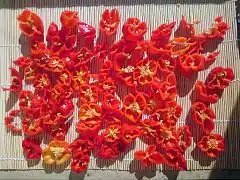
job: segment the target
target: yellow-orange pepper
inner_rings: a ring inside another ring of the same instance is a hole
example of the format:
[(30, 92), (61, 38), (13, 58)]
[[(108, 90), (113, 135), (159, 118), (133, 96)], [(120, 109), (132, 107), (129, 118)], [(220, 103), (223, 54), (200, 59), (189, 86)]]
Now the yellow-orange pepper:
[(65, 162), (71, 158), (71, 151), (69, 147), (69, 144), (66, 142), (64, 141), (54, 140), (50, 142), (48, 147), (45, 149), (44, 150), (42, 155), (44, 163), (49, 165), (52, 164), (60, 165), (65, 163)]

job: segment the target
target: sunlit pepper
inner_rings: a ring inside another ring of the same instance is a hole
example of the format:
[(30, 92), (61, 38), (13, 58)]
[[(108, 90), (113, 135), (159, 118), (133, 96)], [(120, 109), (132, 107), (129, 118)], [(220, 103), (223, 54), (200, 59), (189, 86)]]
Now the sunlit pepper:
[(66, 142), (64, 141), (54, 140), (50, 142), (48, 147), (45, 149), (44, 149), (42, 154), (43, 160), (45, 164), (54, 164), (59, 165), (63, 164), (71, 158), (71, 150), (69, 148), (69, 144)]

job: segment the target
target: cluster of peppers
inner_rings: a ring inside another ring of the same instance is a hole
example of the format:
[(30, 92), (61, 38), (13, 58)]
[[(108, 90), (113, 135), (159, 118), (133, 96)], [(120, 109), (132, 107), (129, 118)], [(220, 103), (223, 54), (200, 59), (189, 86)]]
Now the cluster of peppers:
[[(43, 159), (45, 164), (54, 164), (59, 165), (67, 162), (72, 158), (71, 169), (76, 172), (81, 172), (86, 170), (90, 161), (91, 154), (98, 158), (111, 159), (118, 159), (121, 154), (129, 149), (136, 138), (151, 141), (146, 150), (135, 151), (135, 159), (141, 161), (144, 167), (152, 165), (165, 163), (181, 170), (187, 169), (186, 161), (184, 157), (185, 151), (192, 143), (192, 134), (189, 126), (176, 127), (177, 122), (181, 115), (182, 107), (177, 103), (176, 72), (187, 78), (209, 67), (216, 59), (219, 52), (214, 52), (206, 54), (202, 53), (207, 42), (223, 37), (229, 28), (227, 24), (222, 21), (222, 17), (217, 17), (211, 27), (206, 31), (200, 34), (196, 33), (194, 27), (198, 22), (188, 23), (183, 16), (179, 26), (184, 33), (180, 36), (170, 39), (175, 23), (163, 24), (152, 31), (150, 41), (144, 40), (144, 36), (147, 31), (147, 24), (136, 18), (128, 18), (122, 28), (123, 37), (118, 41), (112, 42), (116, 34), (120, 21), (120, 16), (117, 9), (107, 10), (102, 13), (100, 24), (100, 42), (94, 43), (96, 36), (96, 31), (94, 27), (79, 20), (78, 13), (73, 11), (63, 11), (60, 17), (61, 29), (53, 21), (47, 29), (45, 42), (43, 22), (39, 16), (29, 10), (24, 10), (18, 17), (19, 26), (23, 34), (28, 37), (30, 45), (29, 56), (20, 57), (13, 62), (19, 69), (11, 68), (11, 87), (5, 89), (19, 94), (19, 110), (12, 110), (5, 119), (6, 126), (10, 131), (24, 134), (25, 138), (22, 143), (27, 159)], [(224, 143), (221, 135), (213, 134), (215, 114), (209, 105), (218, 101), (222, 92), (234, 78), (233, 70), (229, 68), (217, 67), (212, 69), (205, 82), (199, 81), (195, 85), (198, 101), (192, 104), (192, 118), (205, 133), (197, 146), (210, 157), (217, 157), (219, 153), (224, 150)], [(75, 108), (79, 108), (76, 130), (80, 134), (70, 145), (65, 139)], [(44, 133), (51, 137), (48, 147), (42, 150), (38, 137)], [(34, 87), (34, 91), (23, 89), (23, 80)], [(15, 126), (14, 119), (18, 115), (21, 119), (21, 129)], [(73, 98), (77, 98), (79, 103), (73, 104)]]

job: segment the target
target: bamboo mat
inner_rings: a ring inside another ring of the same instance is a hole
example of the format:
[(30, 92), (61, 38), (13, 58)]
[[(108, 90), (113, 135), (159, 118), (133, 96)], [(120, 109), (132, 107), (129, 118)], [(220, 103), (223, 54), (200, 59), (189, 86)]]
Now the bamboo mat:
[[(88, 0), (84, 1), (71, 0), (53, 1), (49, 2), (49, 7), (46, 0), (35, 0), (31, 1), (25, 0), (15, 0), (9, 1), (0, 1), (4, 5), (0, 9), (0, 65), (1, 69), (0, 84), (1, 88), (7, 86), (10, 82), (8, 67), (15, 66), (10, 62), (23, 54), (27, 54), (26, 45), (26, 39), (21, 35), (16, 18), (19, 13), (26, 7), (40, 15), (44, 22), (45, 30), (52, 21), (59, 23), (60, 13), (66, 9), (78, 11), (80, 20), (92, 25), (97, 29), (99, 22), (101, 13), (107, 8), (118, 8), (121, 15), (121, 21), (120, 28), (128, 17), (137, 17), (148, 23), (149, 30), (145, 38), (149, 38), (151, 31), (156, 28), (159, 24), (174, 21), (178, 24), (182, 15), (183, 15), (191, 22), (196, 19), (200, 19), (201, 22), (197, 29), (199, 31), (207, 29), (216, 16), (224, 16), (224, 20), (232, 27), (226, 35), (224, 41), (216, 48), (221, 51), (216, 61), (209, 69), (199, 73), (198, 79), (203, 80), (212, 68), (216, 66), (227, 66), (233, 68), (237, 78), (239, 78), (240, 65), (238, 66), (239, 57), (237, 46), (237, 35), (235, 17), (235, 1), (229, 1), (224, 2), (220, 1), (206, 3), (203, 2), (197, 3), (193, 0), (185, 4), (186, 1), (156, 1), (149, 1), (149, 4), (142, 1), (136, 1), (131, 5), (132, 0), (127, 0), (123, 1), (119, 0), (113, 1), (109, 0), (101, 1)], [(224, 92), (223, 96), (219, 102), (212, 106), (217, 115), (215, 132), (226, 136), (227, 148), (225, 152), (219, 157), (220, 163), (203, 158), (199, 152), (195, 152), (195, 143), (187, 150), (186, 155), (189, 170), (217, 168), (240, 168), (239, 154), (240, 142), (239, 133), (239, 122), (240, 118), (238, 113), (239, 105), (240, 90), (238, 80), (230, 85)], [(17, 98), (9, 93), (0, 91), (0, 169), (44, 169), (42, 168), (54, 169), (54, 167), (44, 167), (42, 162), (28, 161), (25, 160), (21, 146), (22, 136), (17, 136), (7, 132), (4, 126), (4, 118), (10, 109), (17, 109)], [(133, 157), (134, 151), (131, 151), (121, 159), (115, 162), (109, 161), (103, 161), (92, 158), (88, 169), (138, 170), (142, 168), (137, 162), (133, 161)], [(178, 97), (178, 102), (183, 106), (183, 112), (178, 125), (191, 124), (191, 120), (186, 119), (191, 104), (190, 99), (191, 90), (190, 87), (191, 82), (180, 80), (182, 83), (180, 88), (182, 97)], [(67, 141), (71, 141), (76, 137), (75, 126), (76, 121), (74, 121), (67, 136)], [(135, 149), (144, 149), (145, 145), (138, 139)], [(170, 169), (163, 166), (157, 166), (159, 170)], [(120, 39), (122, 33), (118, 32), (117, 39)], [(195, 129), (194, 134), (198, 134), (198, 129)], [(42, 148), (46, 147), (43, 141)], [(61, 1), (61, 5), (56, 3)], [(36, 7), (33, 6), (36, 1)], [(77, 116), (73, 119), (77, 120)], [(30, 88), (26, 86), (25, 89)]]

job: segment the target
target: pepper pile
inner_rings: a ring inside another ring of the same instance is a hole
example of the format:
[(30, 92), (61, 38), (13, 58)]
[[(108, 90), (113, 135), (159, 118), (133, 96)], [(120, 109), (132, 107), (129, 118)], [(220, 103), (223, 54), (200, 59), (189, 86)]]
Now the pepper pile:
[[(183, 170), (187, 169), (186, 161), (184, 157), (185, 152), (192, 142), (192, 134), (189, 126), (176, 127), (177, 122), (181, 115), (182, 107), (177, 103), (176, 72), (187, 78), (209, 67), (216, 59), (219, 52), (203, 54), (206, 44), (212, 41), (223, 37), (229, 28), (227, 24), (222, 21), (222, 17), (217, 17), (211, 27), (206, 31), (200, 34), (195, 33), (194, 25), (199, 22), (189, 23), (182, 17), (179, 27), (183, 33), (179, 36), (172, 39), (170, 37), (176, 22), (161, 25), (151, 32), (151, 39), (148, 41), (143, 39), (147, 31), (147, 24), (136, 18), (128, 18), (122, 28), (123, 37), (118, 41), (112, 42), (117, 32), (120, 21), (120, 16), (117, 9), (107, 10), (102, 13), (100, 24), (100, 41), (95, 44), (96, 32), (95, 27), (80, 21), (77, 11), (63, 11), (60, 17), (61, 29), (53, 21), (47, 29), (45, 42), (43, 23), (39, 16), (29, 10), (24, 10), (18, 17), (19, 26), (23, 34), (29, 38), (30, 45), (29, 56), (20, 57), (12, 62), (20, 69), (10, 68), (12, 80), (10, 88), (5, 89), (19, 94), (19, 110), (12, 110), (5, 119), (6, 126), (10, 131), (24, 134), (25, 138), (22, 143), (27, 159), (38, 159), (43, 158), (44, 163), (59, 165), (65, 163), (72, 158), (71, 167), (74, 172), (81, 172), (86, 170), (90, 161), (91, 154), (98, 158), (111, 159), (117, 159), (123, 152), (128, 151), (135, 138), (148, 139), (150, 143), (146, 150), (135, 151), (135, 159), (141, 161), (143, 166), (165, 163), (178, 169)], [(215, 114), (209, 105), (215, 103), (220, 99), (222, 92), (235, 77), (231, 68), (215, 67), (209, 74), (205, 82), (199, 81), (195, 85), (198, 101), (192, 104), (192, 118), (205, 133), (201, 140), (197, 145), (208, 157), (217, 157), (224, 148), (224, 143), (221, 135), (213, 134)], [(78, 108), (78, 122), (75, 127), (80, 136), (69, 144), (65, 140), (75, 108)], [(37, 136), (44, 133), (52, 138), (46, 149), (42, 150)], [(21, 128), (15, 127), (14, 120), (15, 116), (21, 116)], [(22, 80), (27, 84), (32, 84), (34, 91), (24, 90)], [(73, 98), (77, 98), (79, 103), (73, 104)]]

